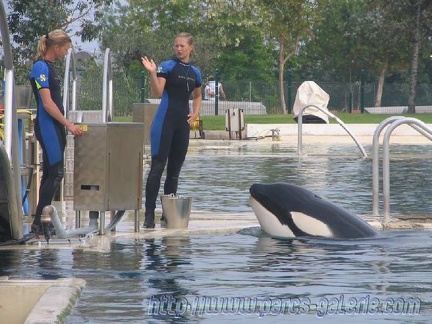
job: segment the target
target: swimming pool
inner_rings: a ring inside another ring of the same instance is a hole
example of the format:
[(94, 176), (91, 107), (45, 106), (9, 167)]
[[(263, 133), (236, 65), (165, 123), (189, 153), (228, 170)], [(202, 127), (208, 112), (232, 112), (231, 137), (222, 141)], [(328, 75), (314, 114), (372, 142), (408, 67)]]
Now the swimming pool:
[[(0, 276), (21, 279), (52, 279), (68, 277), (84, 278), (87, 283), (76, 306), (66, 319), (66, 323), (143, 323), (222, 323), (241, 320), (253, 323), (264, 320), (276, 323), (288, 322), (301, 323), (316, 321), (333, 324), (336, 320), (353, 323), (375, 322), (398, 323), (428, 323), (432, 317), (432, 287), (430, 280), (432, 269), (432, 232), (404, 231), (382, 232), (379, 238), (347, 241), (312, 239), (279, 240), (268, 237), (257, 226), (229, 235), (197, 235), (148, 239), (119, 238), (111, 242), (109, 248), (103, 251), (94, 251), (86, 249), (22, 249), (0, 250)], [(231, 212), (250, 212), (248, 189), (252, 183), (284, 181), (303, 186), (358, 214), (370, 214), (372, 209), (372, 160), (360, 158), (354, 145), (307, 145), (303, 151), (310, 154), (298, 159), (295, 146), (280, 142), (271, 143), (227, 142), (213, 144), (203, 141), (192, 146), (181, 175), (179, 194), (193, 196), (192, 208), (196, 210)], [(431, 191), (429, 177), (429, 146), (392, 146), (391, 177), (391, 215), (432, 214), (429, 199)]]

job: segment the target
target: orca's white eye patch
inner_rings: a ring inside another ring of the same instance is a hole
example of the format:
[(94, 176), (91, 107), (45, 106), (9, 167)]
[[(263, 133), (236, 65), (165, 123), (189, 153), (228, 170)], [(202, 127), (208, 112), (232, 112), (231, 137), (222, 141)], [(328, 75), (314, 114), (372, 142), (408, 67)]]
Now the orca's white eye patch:
[(333, 233), (326, 223), (320, 220), (303, 213), (299, 212), (291, 212), (291, 216), (295, 225), (301, 230), (307, 234), (312, 236), (333, 237)]

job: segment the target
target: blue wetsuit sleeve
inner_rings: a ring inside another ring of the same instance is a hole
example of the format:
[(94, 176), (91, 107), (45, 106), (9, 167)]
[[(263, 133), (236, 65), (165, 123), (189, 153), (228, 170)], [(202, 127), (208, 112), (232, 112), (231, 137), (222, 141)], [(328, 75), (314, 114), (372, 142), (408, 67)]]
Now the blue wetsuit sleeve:
[(49, 88), (49, 71), (48, 66), (45, 62), (41, 61), (36, 61), (32, 67), (30, 74), (30, 78), (35, 80), (36, 87), (38, 90), (42, 88)]
[(193, 68), (195, 72), (197, 79), (196, 77), (196, 81), (195, 88), (198, 88), (202, 86), (202, 76), (200, 70), (194, 66), (193, 67)]
[(157, 77), (162, 77), (166, 79), (167, 79), (168, 75), (171, 71), (174, 66), (175, 66), (176, 62), (172, 60), (168, 60), (170, 61), (165, 61), (160, 64), (157, 69)]

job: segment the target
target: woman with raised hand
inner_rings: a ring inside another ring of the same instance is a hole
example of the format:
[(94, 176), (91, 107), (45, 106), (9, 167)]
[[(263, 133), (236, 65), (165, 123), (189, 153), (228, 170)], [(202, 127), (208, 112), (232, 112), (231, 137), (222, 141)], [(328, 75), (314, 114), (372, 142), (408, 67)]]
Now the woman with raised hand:
[[(190, 130), (190, 126), (199, 116), (202, 100), (201, 89), (202, 79), (200, 70), (191, 64), (191, 55), (194, 49), (194, 43), (192, 35), (188, 33), (180, 33), (175, 37), (174, 44), (175, 57), (158, 65), (151, 59), (145, 56), (141, 58), (141, 62), (150, 75), (150, 82), (153, 95), (157, 98), (161, 97), (161, 101), (153, 120), (150, 133), (151, 143), (151, 168), (147, 179), (145, 193), (145, 215), (144, 228), (155, 228), (155, 215), (156, 201), (158, 196), (162, 174), (167, 164), (167, 170), (164, 188), (164, 195), (177, 193), (179, 175), (188, 150)], [(189, 107), (189, 99), (193, 95), (192, 113)]]

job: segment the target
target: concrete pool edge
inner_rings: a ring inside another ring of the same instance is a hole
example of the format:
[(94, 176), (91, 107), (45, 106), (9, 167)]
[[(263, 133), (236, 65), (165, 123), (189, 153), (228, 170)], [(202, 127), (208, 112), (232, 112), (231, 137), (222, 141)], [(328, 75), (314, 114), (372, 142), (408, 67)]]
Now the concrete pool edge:
[(79, 299), (81, 292), (87, 282), (79, 278), (63, 278), (55, 280), (11, 280), (6, 277), (0, 278), (1, 304), (0, 310), (1, 318), (10, 324), (15, 323), (35, 324), (38, 323), (62, 323), (66, 317), (71, 311), (76, 303)]
[[(132, 214), (126, 215), (126, 219), (121, 222), (120, 226), (116, 232), (106, 235), (109, 241), (119, 238), (125, 238), (129, 237), (140, 238), (159, 238), (177, 236), (200, 235), (219, 235), (217, 234), (227, 235), (236, 233), (241, 230), (260, 226), (253, 212), (230, 213), (226, 212), (214, 212), (192, 211), (188, 229), (169, 229), (161, 227), (157, 221), (155, 229), (146, 229), (140, 228), (138, 233), (133, 232), (133, 223)], [(423, 216), (401, 217), (393, 216), (390, 222), (385, 222), (383, 216), (357, 215), (368, 223), (378, 231), (393, 230), (432, 230), (432, 217)]]

